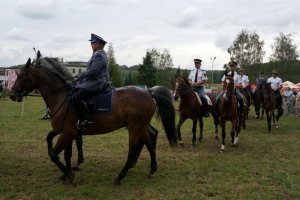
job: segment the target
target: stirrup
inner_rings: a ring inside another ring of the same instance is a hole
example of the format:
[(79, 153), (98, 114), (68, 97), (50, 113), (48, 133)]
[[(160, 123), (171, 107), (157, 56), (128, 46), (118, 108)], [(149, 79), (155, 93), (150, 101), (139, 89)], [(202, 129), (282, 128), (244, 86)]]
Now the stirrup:
[(78, 120), (77, 125), (77, 129), (81, 129), (81, 128), (89, 126), (93, 124), (94, 122), (95, 121), (91, 121), (84, 119), (86, 120)]

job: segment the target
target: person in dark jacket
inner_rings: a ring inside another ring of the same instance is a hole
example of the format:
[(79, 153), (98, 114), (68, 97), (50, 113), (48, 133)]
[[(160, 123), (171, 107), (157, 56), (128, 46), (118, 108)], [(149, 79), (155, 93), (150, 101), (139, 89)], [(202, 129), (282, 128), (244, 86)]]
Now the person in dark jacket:
[(86, 101), (94, 95), (102, 90), (104, 86), (108, 84), (109, 80), (108, 59), (105, 50), (104, 52), (104, 47), (107, 42), (101, 37), (95, 34), (91, 34), (91, 46), (93, 51), (93, 55), (87, 64), (86, 70), (79, 75), (78, 80), (75, 86), (76, 90), (75, 94), (73, 96), (73, 101), (75, 104), (77, 112), (79, 116), (79, 120), (77, 126), (79, 128), (87, 126), (93, 123), (89, 111)]

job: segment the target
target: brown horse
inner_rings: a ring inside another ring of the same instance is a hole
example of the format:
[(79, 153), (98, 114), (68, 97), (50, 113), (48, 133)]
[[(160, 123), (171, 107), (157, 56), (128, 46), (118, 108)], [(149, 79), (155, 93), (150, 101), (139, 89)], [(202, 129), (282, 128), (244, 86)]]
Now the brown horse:
[(223, 91), (224, 93), (220, 100), (220, 103), (218, 107), (218, 112), (220, 116), (220, 125), (222, 128), (222, 141), (221, 152), (225, 151), (225, 141), (226, 133), (225, 129), (226, 121), (231, 121), (231, 142), (233, 146), (237, 146), (238, 138), (241, 129), (241, 125), (243, 120), (243, 116), (239, 114), (238, 103), (237, 97), (234, 93), (234, 82), (233, 78), (234, 74), (233, 73), (229, 74), (228, 75), (226, 70), (225, 74), (225, 78), (223, 82)]
[[(259, 118), (263, 119), (264, 115), (264, 110), (263, 106), (264, 102), (264, 96), (261, 89), (263, 88), (256, 88), (252, 97), (253, 104), (255, 109), (256, 117), (256, 119), (260, 119)], [(261, 112), (261, 116), (260, 114)]]
[[(282, 106), (277, 104), (276, 98), (274, 92), (271, 87), (270, 83), (264, 82), (262, 85), (262, 90), (264, 102), (263, 104), (263, 108), (265, 112), (267, 117), (268, 127), (268, 131), (271, 132), (271, 121), (273, 117), (273, 122), (275, 127), (277, 128), (279, 127), (278, 124), (279, 118), (282, 116), (283, 112)], [(275, 109), (277, 109), (277, 113), (275, 117)]]
[[(200, 131), (199, 140), (200, 142), (203, 138), (203, 123), (201, 107), (199, 100), (196, 93), (193, 90), (188, 81), (182, 78), (176, 78), (176, 83), (175, 98), (176, 98), (180, 97), (179, 112), (180, 118), (177, 127), (177, 136), (180, 142), (180, 145), (184, 145), (183, 140), (182, 142), (181, 132), (180, 130), (182, 125), (186, 120), (187, 119), (192, 119), (193, 121), (192, 134), (193, 132), (192, 145), (195, 146), (196, 144), (196, 132), (197, 120), (199, 121)], [(210, 93), (206, 93), (206, 94), (210, 99), (212, 104), (208, 106), (208, 110), (212, 115), (214, 120), (215, 128), (215, 139), (218, 139), (218, 118), (216, 112), (216, 101), (214, 96)]]
[[(114, 182), (115, 185), (120, 184), (122, 179), (126, 176), (128, 170), (136, 160), (140, 152), (142, 146), (145, 144), (150, 154), (151, 160), (151, 167), (149, 176), (153, 175), (157, 169), (156, 152), (155, 154), (156, 139), (149, 134), (150, 122), (157, 108), (157, 115), (162, 122), (171, 146), (177, 146), (177, 138), (175, 132), (175, 113), (173, 105), (168, 99), (157, 94), (141, 90), (134, 87), (124, 87), (115, 91), (112, 98), (112, 113), (105, 115), (93, 115), (95, 123), (88, 127), (82, 129), (80, 134), (87, 135), (105, 134), (126, 126), (128, 130), (129, 138), (129, 150), (127, 160), (125, 165)], [(68, 89), (70, 86), (69, 81), (72, 77), (57, 61), (50, 58), (42, 58), (38, 50), (37, 59), (32, 63), (29, 58), (25, 66), (20, 72), (10, 94), (11, 99), (19, 101), (31, 91), (38, 88), (45, 102), (51, 111), (51, 124), (53, 129), (52, 134), (58, 134), (59, 138), (53, 148), (52, 141), (48, 143), (48, 153), (52, 160), (64, 174), (62, 178), (73, 182), (74, 176), (71, 165), (72, 147), (72, 143), (79, 133), (76, 127), (77, 115), (71, 108), (69, 101)], [(58, 156), (64, 150), (65, 165), (60, 161)]]

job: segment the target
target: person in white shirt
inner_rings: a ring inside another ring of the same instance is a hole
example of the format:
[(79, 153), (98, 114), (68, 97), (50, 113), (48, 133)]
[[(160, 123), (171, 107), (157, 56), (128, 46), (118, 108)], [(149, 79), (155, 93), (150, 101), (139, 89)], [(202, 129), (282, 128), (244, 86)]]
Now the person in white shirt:
[(278, 72), (275, 70), (273, 70), (272, 73), (272, 77), (268, 78), (267, 82), (271, 84), (271, 87), (274, 92), (276, 98), (276, 102), (281, 108), (282, 104), (282, 97), (280, 93), (280, 91), (282, 87), (282, 79), (278, 77)]
[(206, 96), (204, 88), (204, 86), (202, 85), (206, 84), (207, 79), (206, 72), (207, 71), (201, 70), (201, 64), (202, 60), (200, 59), (194, 59), (195, 69), (191, 70), (191, 71), (188, 78), (189, 80), (190, 85), (192, 86), (194, 91), (198, 93), (199, 97), (201, 98), (202, 104), (202, 110), (204, 118), (209, 116), (208, 109), (208, 104), (207, 100), (205, 96)]
[(249, 84), (249, 80), (248, 76), (244, 74), (244, 70), (245, 69), (241, 68), (239, 70), (240, 73), (238, 77), (237, 76), (237, 81), (236, 88), (240, 88), (242, 89), (246, 88)]

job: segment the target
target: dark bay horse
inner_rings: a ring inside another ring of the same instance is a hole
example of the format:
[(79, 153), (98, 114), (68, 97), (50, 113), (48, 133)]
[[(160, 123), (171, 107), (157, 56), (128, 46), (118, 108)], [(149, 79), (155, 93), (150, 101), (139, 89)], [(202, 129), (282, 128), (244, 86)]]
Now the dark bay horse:
[[(150, 133), (150, 122), (157, 108), (157, 115), (162, 122), (171, 146), (177, 146), (177, 139), (175, 129), (175, 113), (173, 105), (168, 99), (158, 94), (140, 90), (134, 87), (124, 87), (115, 91), (112, 100), (112, 105), (113, 109), (111, 114), (93, 116), (95, 123), (88, 127), (82, 129), (81, 135), (92, 135), (109, 133), (122, 127), (127, 127), (129, 136), (129, 150), (127, 160), (125, 165), (118, 176), (114, 181), (115, 186), (120, 184), (122, 179), (125, 177), (129, 169), (135, 161), (140, 152), (142, 146), (145, 144), (150, 154), (151, 160), (151, 168), (148, 176), (153, 175), (157, 169), (157, 165), (155, 148), (156, 144), (156, 138), (153, 138)], [(72, 149), (72, 143), (78, 134), (76, 127), (77, 115), (71, 108), (68, 98), (69, 81), (72, 76), (57, 61), (50, 58), (43, 58), (38, 50), (37, 58), (33, 63), (29, 58), (24, 68), (20, 72), (10, 94), (10, 99), (19, 101), (31, 91), (38, 88), (45, 102), (51, 111), (51, 123), (53, 130), (49, 133), (60, 135), (54, 147), (52, 145), (52, 141), (48, 143), (48, 153), (52, 160), (64, 174), (62, 178), (73, 182), (74, 176), (71, 163)], [(65, 165), (60, 161), (58, 156), (64, 150)]]
[(262, 92), (261, 88), (256, 88), (252, 97), (253, 103), (255, 110), (256, 115), (256, 119), (260, 119), (259, 118), (263, 119), (264, 115), (264, 107), (263, 109), (264, 101), (264, 96)]
[[(264, 82), (262, 85), (262, 92), (264, 101), (263, 106), (263, 108), (265, 112), (267, 117), (268, 127), (268, 131), (271, 132), (271, 120), (273, 119), (274, 126), (277, 128), (279, 127), (278, 124), (279, 118), (282, 116), (283, 112), (282, 106), (277, 104), (276, 98), (274, 92), (271, 87), (270, 83)], [(275, 114), (275, 109), (277, 109), (277, 113), (275, 117)]]
[(226, 125), (226, 121), (231, 121), (231, 142), (233, 146), (237, 146), (238, 138), (240, 132), (243, 119), (243, 116), (239, 115), (238, 102), (236, 95), (234, 93), (234, 82), (233, 78), (234, 74), (233, 73), (229, 74), (225, 70), (225, 78), (223, 82), (223, 88), (224, 94), (220, 98), (220, 103), (218, 107), (218, 112), (220, 116), (220, 125), (222, 128), (222, 141), (221, 152), (226, 151), (225, 147), (226, 129), (225, 131)]
[[(179, 140), (181, 145), (183, 146), (183, 143), (180, 130), (182, 125), (186, 120), (187, 119), (192, 119), (193, 123), (192, 132), (193, 133), (192, 144), (194, 147), (196, 144), (196, 133), (197, 119), (199, 122), (200, 130), (199, 139), (197, 140), (201, 141), (203, 137), (203, 123), (201, 107), (197, 93), (194, 92), (188, 81), (182, 78), (176, 78), (176, 83), (175, 98), (179, 96), (181, 100), (179, 106), (179, 114), (180, 118), (177, 127), (177, 136)], [(206, 93), (206, 94), (210, 99), (211, 103), (208, 107), (209, 112), (212, 114), (214, 120), (215, 130), (215, 139), (218, 139), (218, 118), (216, 112), (216, 101), (214, 95), (210, 93)]]

